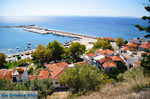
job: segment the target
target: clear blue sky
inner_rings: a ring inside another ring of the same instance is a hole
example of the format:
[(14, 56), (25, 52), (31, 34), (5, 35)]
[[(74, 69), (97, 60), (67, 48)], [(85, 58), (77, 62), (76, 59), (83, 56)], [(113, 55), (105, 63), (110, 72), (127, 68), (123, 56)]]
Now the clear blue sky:
[(0, 0), (0, 16), (24, 16), (43, 15), (56, 15), (82, 16), (133, 16), (140, 17), (148, 14), (144, 9), (142, 3), (148, 2), (148, 0)]

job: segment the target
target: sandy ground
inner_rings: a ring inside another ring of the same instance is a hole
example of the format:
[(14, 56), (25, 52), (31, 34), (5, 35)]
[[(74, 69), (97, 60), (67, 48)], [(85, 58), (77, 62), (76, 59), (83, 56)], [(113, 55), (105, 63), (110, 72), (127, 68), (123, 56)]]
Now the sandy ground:
[(92, 48), (93, 47), (93, 43), (97, 41), (96, 39), (88, 38), (82, 38), (78, 40), (74, 40), (73, 42), (78, 42), (85, 45), (86, 46), (86, 50), (88, 50)]
[(70, 93), (69, 91), (65, 91), (61, 92), (55, 92), (51, 95), (46, 98), (48, 99), (69, 99)]

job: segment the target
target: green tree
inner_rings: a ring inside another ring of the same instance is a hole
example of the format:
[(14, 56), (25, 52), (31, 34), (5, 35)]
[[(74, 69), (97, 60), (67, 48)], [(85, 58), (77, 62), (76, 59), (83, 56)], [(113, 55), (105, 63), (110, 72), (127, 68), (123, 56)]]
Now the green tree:
[(101, 46), (101, 47), (103, 50), (108, 49), (113, 50), (112, 46), (109, 41), (103, 41), (103, 42)]
[(81, 43), (75, 42), (77, 43), (71, 43), (71, 44), (68, 50), (69, 52), (70, 58), (71, 58), (73, 62), (78, 62), (76, 61), (80, 60), (80, 55), (83, 55), (85, 53), (86, 49), (85, 45), (79, 44)]
[(126, 39), (123, 43), (124, 45), (128, 44), (128, 41)]
[[(140, 31), (144, 31), (148, 33), (147, 35), (145, 35), (146, 38), (150, 37), (150, 16), (144, 16), (142, 17), (142, 20), (144, 20), (148, 22), (149, 25), (147, 27), (144, 27), (137, 24), (137, 25), (135, 25)], [(150, 13), (150, 4), (147, 4), (147, 6), (145, 6), (145, 9), (147, 12)], [(148, 1), (149, 3), (150, 1)], [(149, 14), (150, 15), (150, 14)]]
[(60, 44), (62, 43), (60, 43), (55, 40), (54, 41), (49, 43), (47, 46), (47, 47), (51, 52), (53, 61), (58, 61), (62, 60), (63, 52), (64, 54), (64, 49), (62, 45)]
[(4, 64), (6, 63), (6, 55), (2, 53), (0, 53), (0, 69), (3, 68), (4, 68)]
[(47, 79), (39, 80), (36, 78), (34, 80), (30, 82), (29, 89), (27, 90), (38, 91), (38, 98), (41, 98), (39, 99), (44, 98), (46, 99), (48, 94), (49, 96), (54, 90), (54, 88), (53, 83), (51, 79)]
[(76, 66), (67, 70), (65, 74), (61, 76), (60, 81), (59, 79), (60, 84), (64, 85), (69, 88), (70, 88), (70, 89), (73, 93), (77, 93), (84, 94), (89, 91), (93, 91), (99, 89), (99, 85), (106, 80), (107, 76), (96, 67), (84, 65), (76, 65)]
[(147, 57), (143, 58), (140, 63), (140, 65), (146, 69), (146, 70), (150, 70), (150, 55), (147, 55)]
[(121, 47), (124, 43), (123, 38), (120, 37), (115, 40), (115, 41), (118, 47), (121, 48)]
[(33, 53), (32, 56), (37, 63), (41, 63), (42, 65), (46, 62), (49, 62), (51, 59), (51, 51), (47, 48), (44, 47), (44, 45), (41, 45), (39, 44), (36, 49)]

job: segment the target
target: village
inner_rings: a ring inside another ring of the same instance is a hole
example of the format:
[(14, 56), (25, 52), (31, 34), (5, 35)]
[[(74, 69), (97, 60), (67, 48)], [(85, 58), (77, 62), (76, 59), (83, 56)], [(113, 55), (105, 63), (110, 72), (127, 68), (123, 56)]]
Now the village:
[[(107, 49), (103, 50), (101, 49), (97, 49), (92, 53), (86, 53), (81, 56), (80, 56), (83, 60), (83, 61), (75, 63), (68, 64), (68, 63), (64, 61), (62, 62), (56, 63), (44, 64), (44, 68), (37, 69), (40, 70), (38, 71), (39, 73), (32, 74), (28, 74), (31, 67), (34, 69), (36, 69), (34, 66), (34, 63), (26, 65), (27, 66), (21, 66), (9, 69), (0, 69), (0, 79), (3, 79), (10, 80), (13, 82), (23, 82), (28, 79), (32, 81), (33, 80), (36, 78), (39, 80), (46, 79), (52, 79), (53, 83), (55, 88), (65, 88), (65, 86), (60, 85), (59, 82), (59, 78), (64, 74), (67, 69), (72, 68), (77, 64), (84, 64), (90, 66), (95, 66), (104, 71), (107, 73), (108, 73), (115, 68), (117, 68), (117, 63), (120, 62), (124, 62), (127, 67), (127, 69), (135, 68), (139, 66), (140, 66), (140, 60), (147, 56), (145, 55), (150, 55), (150, 54), (148, 51), (150, 48), (150, 41), (148, 38), (147, 40), (143, 42), (143, 39), (137, 38), (133, 39), (132, 39), (125, 45), (121, 46), (121, 48), (118, 48), (118, 47), (114, 50)], [(110, 41), (113, 46), (116, 44), (114, 38), (106, 37), (105, 37), (102, 39)], [(14, 59), (7, 57), (6, 61), (15, 61)], [(26, 58), (31, 58), (32, 60), (32, 57), (30, 53), (28, 53)], [(89, 43), (93, 45), (94, 41), (93, 43)]]

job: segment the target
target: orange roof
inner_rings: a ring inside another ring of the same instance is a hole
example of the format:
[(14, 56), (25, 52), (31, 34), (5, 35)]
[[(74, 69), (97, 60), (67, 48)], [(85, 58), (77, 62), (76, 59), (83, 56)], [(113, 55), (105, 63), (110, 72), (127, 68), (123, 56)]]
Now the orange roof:
[(75, 65), (85, 65), (89, 66), (90, 64), (88, 62), (84, 61), (80, 62), (75, 63)]
[(127, 57), (121, 54), (125, 60), (126, 58), (127, 60)]
[(6, 69), (2, 69), (1, 71), (0, 69), (0, 78), (2, 79), (11, 80), (12, 70), (11, 69), (7, 70)]
[(111, 61), (113, 60), (109, 57), (105, 57), (103, 58), (99, 60), (97, 60), (101, 63), (103, 63), (107, 61)]
[(30, 75), (29, 74), (29, 78), (31, 81), (34, 80), (37, 76), (38, 80), (47, 79), (50, 77), (50, 72), (49, 74), (48, 70), (41, 70), (38, 76)]
[(140, 66), (140, 62), (134, 62), (135, 66), (136, 67)]
[(104, 50), (102, 50), (98, 49), (97, 51), (96, 49), (96, 52), (102, 55), (108, 55), (114, 53), (114, 51), (108, 49)]
[(60, 78), (60, 77), (65, 71), (68, 67), (68, 64), (65, 62), (61, 62), (63, 63), (57, 63), (49, 64), (45, 65), (49, 70), (52, 77), (52, 79), (57, 80)]
[(108, 56), (114, 61), (123, 61), (122, 57), (121, 59), (120, 57), (121, 56)]
[(31, 81), (35, 79), (36, 76), (32, 75), (29, 75), (28, 77)]
[(50, 72), (49, 74), (48, 70), (41, 70), (38, 76), (38, 78), (39, 80), (44, 79), (48, 79), (50, 76)]
[(91, 53), (89, 53), (88, 56), (92, 57), (97, 56), (95, 54)]
[(144, 44), (139, 46), (139, 47), (147, 49), (150, 49), (150, 43), (144, 43)]
[(137, 47), (138, 45), (134, 43), (128, 43), (127, 46), (132, 47)]
[(104, 68), (111, 67), (116, 67), (116, 64), (112, 61), (106, 61), (108, 62), (104, 62), (103, 65)]
[(125, 51), (130, 50), (134, 50), (134, 48), (126, 46), (126, 47), (121, 48), (121, 50), (127, 50)]
[(0, 75), (3, 75), (6, 71), (6, 69), (1, 69), (0, 71)]
[(58, 66), (63, 66), (61, 67), (66, 66), (67, 66), (69, 65), (65, 62), (60, 62), (62, 63), (58, 63), (46, 64), (45, 67)]
[(11, 80), (12, 70), (7, 70), (4, 76), (5, 79), (7, 80)]
[(105, 40), (115, 41), (115, 39), (110, 37), (103, 37), (104, 41)]

